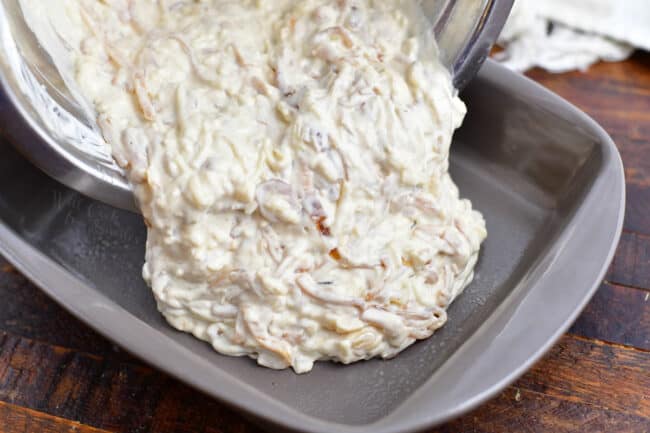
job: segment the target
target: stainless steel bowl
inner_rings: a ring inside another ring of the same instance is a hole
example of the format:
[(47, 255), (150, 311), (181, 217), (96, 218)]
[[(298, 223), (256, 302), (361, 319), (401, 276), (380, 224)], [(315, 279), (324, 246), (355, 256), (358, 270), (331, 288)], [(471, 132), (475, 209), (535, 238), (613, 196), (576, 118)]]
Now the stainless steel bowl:
[[(9, 136), (16, 147), (36, 165), (56, 180), (90, 197), (121, 208), (136, 211), (136, 206), (128, 183), (122, 171), (112, 160), (109, 147), (103, 140), (92, 115), (77, 102), (46, 50), (42, 47), (28, 25), (18, 0), (0, 0), (0, 115), (3, 120), (3, 129)], [(437, 40), (443, 62), (450, 70), (457, 88), (463, 88), (476, 73), (486, 58), (510, 11), (513, 0), (420, 0), (422, 10), (430, 22)]]

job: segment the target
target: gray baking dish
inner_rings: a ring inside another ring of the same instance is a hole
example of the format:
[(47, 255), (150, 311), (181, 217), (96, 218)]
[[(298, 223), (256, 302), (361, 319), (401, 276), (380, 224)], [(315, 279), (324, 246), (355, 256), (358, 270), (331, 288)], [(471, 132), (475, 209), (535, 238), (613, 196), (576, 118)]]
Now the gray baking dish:
[[(568, 103), (525, 78), (489, 62), (462, 95), (470, 108), (465, 124), (453, 140), (452, 171), (461, 191), (486, 217), (489, 235), (482, 252), (474, 281), (450, 308), (448, 324), (431, 338), (416, 344), (391, 361), (376, 360), (345, 366), (321, 362), (306, 376), (260, 368), (250, 359), (217, 355), (208, 345), (169, 327), (157, 311), (151, 293), (141, 279), (145, 232), (140, 216), (90, 200), (44, 176), (6, 144), (0, 145), (0, 252), (55, 300), (99, 332), (146, 361), (231, 406), (236, 407), (271, 428), (326, 433), (407, 432), (438, 424), (467, 411), (499, 392), (534, 363), (572, 323), (600, 283), (620, 236), (624, 209), (624, 179), (621, 161), (613, 142), (596, 123)], [(8, 110), (6, 102), (0, 102), (0, 110)]]

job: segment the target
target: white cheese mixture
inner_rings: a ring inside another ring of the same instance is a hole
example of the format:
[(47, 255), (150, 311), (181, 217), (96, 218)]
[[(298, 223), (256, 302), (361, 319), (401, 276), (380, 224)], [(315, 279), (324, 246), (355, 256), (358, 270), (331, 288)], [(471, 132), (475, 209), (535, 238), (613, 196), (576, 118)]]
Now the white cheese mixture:
[(59, 29), (73, 54), (77, 84), (98, 113), (98, 122), (119, 164), (127, 170), (149, 230), (143, 275), (153, 290), (159, 309), (172, 326), (209, 342), (220, 354), (253, 356), (261, 366), (307, 372), (316, 360), (327, 359), (347, 363), (374, 357), (391, 358), (417, 340), (427, 338), (446, 321), (446, 308), (471, 280), (480, 244), (487, 234), (483, 218), (459, 194), (447, 171), (452, 132), (461, 124), (466, 108), (457, 96), (448, 72), (437, 61), (435, 45), (426, 39), (412, 0), (58, 0), (69, 25)]

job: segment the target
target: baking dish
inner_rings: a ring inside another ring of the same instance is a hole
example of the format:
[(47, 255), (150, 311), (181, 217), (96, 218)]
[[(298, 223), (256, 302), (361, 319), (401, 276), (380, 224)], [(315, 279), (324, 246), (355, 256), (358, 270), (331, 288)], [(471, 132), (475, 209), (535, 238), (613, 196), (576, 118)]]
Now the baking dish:
[[(624, 207), (624, 176), (619, 154), (610, 138), (594, 121), (562, 99), (521, 76), (489, 62), (462, 94), (469, 107), (469, 115), (453, 141), (451, 171), (461, 190), (486, 217), (489, 234), (476, 269), (476, 279), (449, 309), (449, 322), (429, 339), (417, 343), (391, 361), (376, 360), (345, 366), (321, 362), (307, 375), (259, 368), (252, 360), (218, 355), (205, 343), (170, 328), (156, 309), (153, 297), (141, 278), (145, 232), (140, 216), (93, 201), (43, 175), (4, 142), (0, 147), (0, 252), (55, 300), (104, 335), (142, 359), (273, 428), (320, 433), (393, 433), (420, 430), (464, 413), (499, 392), (540, 358), (571, 324), (601, 282), (620, 236)], [(6, 101), (0, 101), (0, 116), (7, 108)]]

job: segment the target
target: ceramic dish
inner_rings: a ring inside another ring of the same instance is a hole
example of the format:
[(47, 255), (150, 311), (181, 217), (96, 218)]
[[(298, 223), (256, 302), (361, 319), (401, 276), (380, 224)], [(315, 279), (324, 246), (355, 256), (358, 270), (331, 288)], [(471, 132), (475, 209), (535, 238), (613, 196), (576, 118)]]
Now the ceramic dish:
[(489, 62), (464, 93), (470, 112), (452, 147), (452, 173), (462, 192), (486, 217), (489, 234), (480, 257), (475, 280), (449, 309), (449, 322), (430, 339), (417, 343), (391, 361), (374, 360), (347, 366), (319, 362), (311, 374), (302, 375), (260, 368), (251, 359), (220, 356), (206, 344), (168, 326), (157, 311), (151, 293), (141, 279), (145, 232), (140, 216), (90, 200), (46, 177), (5, 144), (0, 146), (0, 251), (50, 296), (102, 334), (148, 362), (229, 405), (236, 407), (270, 427), (321, 433), (406, 432), (437, 424), (466, 412), (497, 393), (529, 368), (569, 327), (598, 286), (611, 259), (620, 234), (624, 207), (624, 178), (620, 158), (612, 141), (597, 124), (565, 101), (524, 78)]

